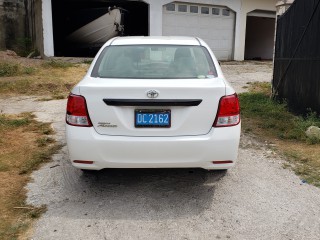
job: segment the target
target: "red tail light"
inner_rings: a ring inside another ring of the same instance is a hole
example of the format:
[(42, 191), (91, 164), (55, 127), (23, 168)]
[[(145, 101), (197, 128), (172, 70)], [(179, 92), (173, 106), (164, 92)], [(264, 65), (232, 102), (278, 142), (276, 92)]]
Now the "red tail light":
[(82, 96), (70, 94), (68, 98), (67, 108), (66, 119), (67, 124), (74, 126), (89, 127), (93, 126), (92, 125), (87, 109), (86, 101), (84, 97)]
[(234, 95), (225, 96), (220, 99), (217, 116), (213, 125), (215, 127), (223, 127), (234, 126), (240, 123), (240, 109), (239, 100), (236, 94), (232, 94)]

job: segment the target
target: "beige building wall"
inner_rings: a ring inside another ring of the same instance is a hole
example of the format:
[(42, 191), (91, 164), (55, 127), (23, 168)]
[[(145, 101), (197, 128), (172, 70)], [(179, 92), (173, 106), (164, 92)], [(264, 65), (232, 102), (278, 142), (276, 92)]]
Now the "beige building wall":
[[(244, 60), (245, 47), (246, 29), (247, 13), (255, 10), (276, 11), (276, 0), (184, 0), (180, 2), (206, 4), (211, 5), (226, 6), (232, 10), (236, 13), (236, 17), (234, 43), (234, 53), (233, 60)], [(53, 38), (52, 19), (51, 0), (42, 0), (43, 37), (44, 47), (44, 55), (49, 57), (54, 55)], [(163, 5), (175, 1), (171, 0), (145, 0), (143, 1), (149, 4), (149, 34), (152, 36), (162, 35), (162, 29)]]
[[(236, 19), (234, 49), (234, 60), (244, 60), (245, 46), (246, 31), (246, 27), (247, 13), (255, 10), (276, 11), (276, 0), (185, 0), (182, 2), (190, 3), (194, 2), (202, 4), (225, 6), (233, 10), (236, 14)], [(162, 35), (162, 6), (168, 3), (173, 2), (172, 0), (146, 0), (145, 2), (149, 3), (150, 7), (150, 35)]]
[(236, 21), (236, 32), (234, 60), (244, 60), (245, 48), (246, 31), (247, 19), (247, 14), (252, 11), (257, 10), (272, 11), (276, 11), (276, 5), (275, 7), (276, 1), (274, 0), (241, 0), (241, 6), (238, 12), (236, 13), (238, 13)]
[(280, 1), (278, 0), (276, 4), (277, 14), (277, 15), (281, 15), (286, 12), (286, 11), (291, 5), (294, 1), (295, 0), (280, 0)]

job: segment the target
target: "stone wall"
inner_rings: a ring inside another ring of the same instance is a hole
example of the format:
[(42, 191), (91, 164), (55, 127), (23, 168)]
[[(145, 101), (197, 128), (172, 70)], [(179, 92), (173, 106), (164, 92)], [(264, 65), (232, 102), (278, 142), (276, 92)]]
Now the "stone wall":
[(16, 50), (19, 45), (23, 44), (28, 36), (26, 26), (26, 15), (25, 0), (0, 0), (0, 49), (4, 50), (5, 49), (11, 49)]
[(27, 55), (35, 50), (40, 53), (44, 52), (43, 51), (43, 36), (42, 13), (42, 0), (0, 0), (0, 50), (4, 50), (8, 49), (16, 51), (19, 55)]
[(26, 17), (28, 32), (27, 34), (32, 41), (32, 50), (36, 50), (37, 52), (43, 56), (43, 34), (42, 13), (42, 0), (25, 0), (26, 8)]

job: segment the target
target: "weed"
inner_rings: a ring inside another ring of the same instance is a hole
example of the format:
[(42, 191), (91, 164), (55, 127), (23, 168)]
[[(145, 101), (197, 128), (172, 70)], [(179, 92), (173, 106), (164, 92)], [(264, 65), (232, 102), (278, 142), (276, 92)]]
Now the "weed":
[[(42, 64), (34, 66), (25, 66), (22, 64), (17, 64), (19, 70), (15, 71), (11, 71), (9, 75), (5, 69), (6, 77), (0, 79), (0, 94), (4, 96), (25, 95), (33, 95), (42, 96), (41, 100), (46, 101), (65, 98), (73, 87), (85, 74), (89, 66), (84, 64), (80, 64), (76, 65), (72, 63), (67, 63), (53, 60), (51, 61), (44, 61)], [(4, 67), (6, 70), (8, 67)]]
[(52, 138), (46, 136), (44, 137), (38, 138), (36, 141), (36, 142), (38, 146), (39, 147), (43, 147), (55, 142), (56, 141)]
[(283, 163), (282, 167), (285, 169), (287, 169), (291, 168), (291, 165), (288, 163)]
[(32, 39), (28, 38), (18, 38), (16, 42), (16, 44), (15, 49), (18, 55), (23, 57), (27, 57), (30, 53), (34, 51), (32, 48)]
[(20, 117), (14, 118), (15, 117), (11, 118), (10, 116), (3, 115), (5, 114), (0, 114), (0, 126), (5, 127), (16, 127), (25, 126), (29, 124), (31, 120), (32, 115), (26, 114), (22, 114), (18, 116)]
[(271, 84), (267, 82), (248, 82), (249, 87), (248, 87), (250, 92), (256, 92), (261, 93), (265, 95), (271, 96)]
[(40, 98), (36, 101), (45, 101), (58, 100), (65, 99), (66, 97), (65, 95), (61, 94), (54, 94), (53, 96), (49, 97)]
[(19, 70), (19, 65), (14, 63), (2, 62), (0, 62), (0, 77), (5, 77), (14, 76), (18, 74)]
[(40, 164), (48, 162), (51, 158), (51, 156), (57, 152), (62, 146), (56, 144), (47, 149), (42, 149), (34, 153), (30, 159), (22, 165), (20, 169), (19, 174), (25, 174), (30, 173), (35, 170), (37, 169)]
[(239, 94), (242, 118), (242, 129), (246, 132), (250, 131), (264, 140), (269, 140), (276, 141), (277, 150), (281, 151), (290, 163), (283, 166), (292, 169), (305, 180), (309, 183), (320, 187), (320, 140), (306, 136), (306, 130), (311, 126), (315, 126), (320, 127), (320, 119), (316, 114), (311, 112), (305, 116), (298, 116), (289, 112), (286, 103), (280, 103), (270, 98), (270, 83), (252, 83), (249, 88), (249, 92)]
[(31, 67), (24, 67), (24, 70), (23, 70), (25, 74), (31, 75), (31, 74), (35, 73), (35, 68)]
[(63, 69), (75, 66), (75, 64), (68, 62), (66, 62), (58, 60), (51, 59), (50, 61), (47, 61), (41, 65), (45, 66), (43, 67), (52, 68), (63, 68)]
[[(270, 84), (262, 83), (256, 83), (251, 85), (251, 92), (244, 93), (240, 94), (241, 109), (243, 118), (249, 121), (255, 120), (259, 128), (264, 129), (281, 139), (291, 139), (301, 141), (308, 141), (305, 132), (309, 126), (320, 126), (320, 119), (313, 113), (305, 117), (300, 116), (296, 116), (288, 111), (286, 103), (280, 103), (273, 100), (269, 97), (271, 95), (265, 90), (270, 88)], [(245, 129), (251, 127), (244, 124)]]
[(53, 129), (51, 128), (46, 128), (42, 129), (42, 134), (46, 135), (50, 135), (54, 133)]
[(52, 99), (55, 100), (66, 99), (66, 96), (62, 94), (56, 94), (52, 96)]
[(35, 73), (36, 71), (36, 69), (34, 67), (22, 66), (19, 64), (8, 62), (0, 62), (0, 77), (9, 77), (23, 75), (31, 75)]
[(320, 143), (320, 139), (315, 137), (307, 137), (306, 141), (308, 145), (309, 144), (312, 145), (319, 144)]
[(38, 219), (46, 210), (47, 209), (46, 206), (40, 206), (42, 207), (30, 208), (32, 209), (28, 212), (28, 216), (33, 219)]
[(89, 65), (94, 61), (91, 59), (84, 59), (83, 62), (85, 64), (89, 64)]
[(34, 120), (34, 115), (30, 113), (24, 113), (19, 115), (10, 115), (0, 114), (0, 137), (6, 141), (1, 141), (0, 148), (0, 196), (0, 239), (18, 239), (22, 232), (29, 228), (34, 218), (38, 218), (45, 209), (44, 207), (38, 208), (26, 205), (25, 200), (25, 193), (24, 188), (30, 177), (29, 173), (38, 168), (41, 163), (49, 161), (52, 155), (58, 151), (61, 147), (51, 138), (47, 135), (54, 133), (49, 123), (39, 123)]

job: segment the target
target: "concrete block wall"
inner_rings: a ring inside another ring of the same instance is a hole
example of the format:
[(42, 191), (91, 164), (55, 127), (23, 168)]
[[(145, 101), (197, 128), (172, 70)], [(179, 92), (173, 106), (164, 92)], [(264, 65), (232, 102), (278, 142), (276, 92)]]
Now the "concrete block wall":
[(23, 41), (26, 37), (26, 17), (25, 0), (0, 0), (0, 49), (3, 50), (8, 49), (12, 49), (16, 48), (19, 41)]
[(42, 0), (0, 0), (0, 50), (16, 50), (20, 47), (27, 41), (31, 40), (30, 51), (34, 50), (38, 50), (39, 54), (44, 52), (43, 34), (42, 13)]

